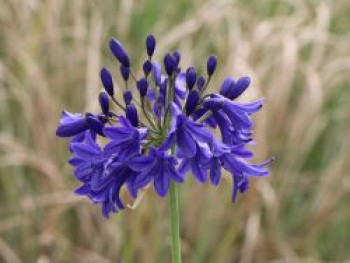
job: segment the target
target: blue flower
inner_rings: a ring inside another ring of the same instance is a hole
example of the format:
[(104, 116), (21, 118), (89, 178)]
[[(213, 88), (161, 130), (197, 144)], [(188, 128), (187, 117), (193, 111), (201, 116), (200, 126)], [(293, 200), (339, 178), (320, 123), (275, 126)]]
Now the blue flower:
[(203, 104), (204, 108), (214, 111), (221, 110), (224, 112), (231, 122), (235, 129), (249, 129), (253, 127), (253, 122), (250, 116), (258, 111), (262, 108), (264, 100), (260, 100), (250, 103), (237, 103), (230, 100), (217, 93), (210, 98), (205, 99)]
[[(271, 160), (258, 165), (248, 162), (254, 154), (245, 147), (253, 144), (254, 121), (251, 116), (263, 107), (263, 99), (250, 103), (239, 103), (235, 101), (249, 86), (251, 82), (250, 77), (241, 77), (237, 81), (232, 77), (226, 78), (221, 86), (219, 93), (208, 94), (206, 90), (217, 67), (217, 56), (209, 56), (206, 62), (206, 76), (198, 76), (194, 67), (190, 66), (184, 72), (180, 65), (181, 56), (179, 52), (167, 52), (163, 58), (163, 66), (153, 58), (156, 45), (155, 37), (150, 34), (146, 39), (147, 58), (143, 63), (141, 71), (132, 69), (129, 57), (121, 43), (116, 39), (112, 39), (109, 43), (111, 51), (120, 64), (120, 71), (126, 88), (121, 93), (124, 101), (121, 103), (115, 96), (114, 84), (111, 72), (103, 67), (100, 72), (101, 81), (105, 92), (100, 92), (98, 99), (101, 110), (98, 114), (91, 113), (75, 114), (64, 111), (55, 134), (60, 137), (71, 137), (69, 148), (73, 156), (69, 162), (74, 168), (74, 176), (82, 185), (76, 190), (77, 194), (87, 196), (92, 202), (102, 204), (102, 212), (105, 217), (124, 208), (124, 205), (119, 195), (120, 189), (125, 185), (134, 199), (139, 191), (152, 183), (159, 196), (164, 197), (168, 192), (171, 183), (182, 183), (187, 172), (191, 171), (198, 182), (202, 183), (208, 180), (209, 173), (212, 185), (218, 185), (221, 179), (222, 168), (232, 174), (233, 182), (232, 200), (235, 201), (238, 192), (245, 192), (249, 186), (249, 176), (266, 176), (270, 172), (265, 168)], [(138, 77), (134, 73), (143, 71), (142, 76)], [(171, 156), (170, 149), (177, 149)], [(135, 86), (138, 93), (134, 95)]]
[(177, 162), (176, 158), (166, 153), (165, 151), (157, 150), (155, 148), (151, 148), (149, 152), (148, 156), (140, 156), (133, 158), (130, 162), (129, 167), (140, 174), (135, 178), (134, 185), (135, 188), (141, 188), (148, 184), (152, 181), (154, 181), (154, 187), (158, 194), (162, 197), (166, 195), (169, 189), (171, 180), (180, 183), (184, 180), (182, 176), (177, 171), (175, 166)]
[(110, 139), (110, 142), (105, 146), (104, 151), (110, 154), (116, 155), (120, 161), (127, 160), (132, 157), (136, 155), (141, 154), (141, 143), (147, 134), (147, 129), (143, 128), (135, 128), (129, 121), (129, 120), (121, 116), (118, 119), (121, 126), (115, 127), (106, 127), (102, 130), (105, 136)]
[(87, 196), (92, 202), (101, 204), (104, 217), (109, 217), (110, 212), (117, 212), (125, 207), (124, 206), (120, 198), (119, 194), (121, 187), (125, 184), (127, 184), (130, 194), (135, 197), (137, 196), (137, 190), (133, 188), (133, 181), (137, 174), (126, 165), (118, 161), (118, 156), (107, 154), (101, 150), (99, 146), (88, 133), (83, 142), (72, 144), (72, 150), (75, 156), (70, 159), (70, 164), (75, 167), (74, 175), (83, 185), (76, 189), (75, 193), (79, 195)]
[(210, 162), (212, 158), (212, 154), (208, 145), (208, 144), (197, 142), (195, 146), (195, 154), (193, 157), (189, 158), (184, 158), (179, 168), (179, 173), (183, 176), (190, 170), (191, 170), (194, 176), (199, 182), (204, 183), (207, 179), (207, 167)]
[(220, 181), (221, 177), (221, 169), (222, 167), (229, 172), (230, 172), (233, 178), (233, 186), (232, 201), (235, 201), (238, 191), (243, 193), (248, 189), (249, 183), (248, 176), (265, 176), (269, 174), (269, 171), (264, 167), (270, 163), (271, 163), (272, 159), (264, 163), (259, 165), (249, 163), (244, 159), (253, 156), (251, 152), (246, 150), (244, 147), (238, 146), (231, 147), (225, 144), (214, 141), (212, 146), (212, 150), (213, 156), (210, 162), (210, 178), (213, 185), (218, 185)]
[(164, 142), (162, 146), (163, 149), (168, 149), (174, 140), (176, 144), (176, 153), (178, 157), (183, 158), (192, 158), (196, 155), (197, 151), (197, 142), (210, 143), (213, 139), (213, 135), (207, 130), (206, 130), (204, 125), (199, 123), (194, 122), (187, 118), (181, 111), (175, 103), (172, 103), (171, 106), (172, 118), (172, 122), (171, 127), (168, 134), (168, 138)]

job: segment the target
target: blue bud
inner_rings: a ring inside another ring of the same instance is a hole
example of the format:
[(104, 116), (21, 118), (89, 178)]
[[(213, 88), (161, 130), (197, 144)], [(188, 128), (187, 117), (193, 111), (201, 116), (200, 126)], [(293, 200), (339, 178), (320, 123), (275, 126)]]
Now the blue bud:
[(137, 83), (137, 87), (140, 93), (140, 96), (143, 97), (147, 94), (148, 84), (147, 80), (145, 78), (141, 78)]
[(110, 50), (111, 50), (113, 54), (120, 63), (126, 67), (130, 67), (130, 61), (128, 56), (124, 48), (120, 42), (116, 39), (111, 39), (109, 43)]
[(200, 98), (200, 95), (198, 90), (196, 89), (192, 90), (191, 90), (187, 98), (186, 105), (185, 103), (186, 114), (189, 115), (193, 113), (195, 109)]
[(210, 56), (209, 57), (207, 61), (207, 72), (209, 76), (213, 75), (214, 72), (216, 68), (217, 63), (217, 59), (216, 56), (212, 55)]
[(202, 76), (200, 76), (197, 81), (197, 86), (199, 90), (202, 90), (205, 84), (205, 82), (206, 82), (204, 77)]
[(124, 80), (124, 81), (128, 81), (130, 73), (130, 68), (128, 67), (126, 67), (123, 65), (120, 66), (120, 71), (122, 76)]
[(221, 86), (220, 90), (220, 94), (226, 97), (228, 97), (229, 94), (232, 89), (233, 85), (234, 87), (235, 81), (232, 77), (227, 77), (229, 78), (226, 78)]
[(175, 69), (175, 61), (173, 57), (173, 56), (168, 53), (164, 56), (164, 63), (165, 69), (168, 75), (171, 76)]
[(189, 90), (192, 90), (193, 86), (195, 85), (197, 76), (196, 73), (195, 69), (193, 67), (189, 67), (186, 72), (186, 83)]
[(147, 53), (149, 57), (152, 57), (155, 49), (156, 43), (155, 37), (151, 34), (149, 34), (146, 39), (146, 45)]
[(108, 69), (103, 67), (101, 70), (100, 75), (101, 80), (104, 87), (104, 88), (109, 95), (112, 96), (114, 95), (114, 87), (112, 78), (111, 74)]
[(60, 137), (71, 137), (79, 134), (88, 129), (89, 127), (84, 116), (80, 114), (74, 114), (64, 111), (63, 110), (59, 125), (56, 131), (56, 135)]
[(108, 95), (104, 92), (101, 92), (99, 95), (99, 100), (100, 106), (102, 110), (102, 112), (106, 115), (110, 114), (109, 113), (109, 99)]
[(87, 123), (89, 126), (90, 130), (91, 130), (103, 136), (103, 132), (102, 131), (104, 126), (103, 124), (97, 117), (90, 113), (87, 113), (86, 115), (86, 119)]
[(150, 60), (146, 60), (143, 65), (144, 76), (145, 75), (147, 77), (151, 71), (152, 69), (152, 62)]
[(132, 91), (128, 90), (124, 92), (123, 95), (124, 101), (126, 105), (129, 105), (132, 100), (133, 97), (131, 92)]
[(161, 84), (162, 75), (161, 72), (161, 65), (159, 63), (155, 62), (153, 62), (153, 66), (152, 66), (154, 82), (155, 82), (156, 86), (160, 86)]
[(227, 97), (231, 99), (232, 100), (237, 98), (247, 89), (251, 82), (251, 79), (248, 77), (240, 77), (237, 82), (233, 85), (228, 94)]
[(138, 119), (138, 114), (136, 109), (134, 105), (132, 104), (130, 104), (126, 106), (126, 117), (134, 127), (137, 127), (138, 125), (139, 120)]
[(175, 67), (178, 67), (180, 62), (181, 56), (179, 52), (180, 51), (175, 51), (173, 52), (173, 56), (175, 63)]

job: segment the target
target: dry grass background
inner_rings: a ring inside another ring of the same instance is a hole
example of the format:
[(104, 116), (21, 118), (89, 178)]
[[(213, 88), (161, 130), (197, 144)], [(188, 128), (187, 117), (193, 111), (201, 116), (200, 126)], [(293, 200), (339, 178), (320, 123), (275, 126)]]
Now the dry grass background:
[(77, 111), (97, 109), (96, 95), (101, 88), (99, 81), (99, 69), (103, 64), (112, 68), (117, 78), (116, 63), (107, 50), (108, 37), (114, 36), (122, 40), (129, 51), (134, 65), (139, 66), (144, 56), (144, 38), (148, 32), (153, 32), (158, 38), (158, 53), (177, 48), (182, 51), (183, 67), (192, 64), (204, 66), (206, 56), (211, 53), (218, 54), (220, 71), (215, 75), (212, 87), (216, 89), (227, 74), (253, 76), (253, 85), (241, 100), (248, 100), (262, 96), (267, 98), (267, 105), (257, 118), (257, 161), (262, 161), (268, 156), (276, 156), (269, 179), (254, 180), (250, 191), (235, 204), (230, 204), (231, 182), (227, 179), (219, 188), (195, 184), (191, 177), (181, 188), (181, 228), (184, 262), (242, 262), (350, 262), (350, 144), (349, 136), (350, 122), (350, 2), (346, 0), (329, 1), (277, 0), (204, 1), (110, 0), (1, 0), (0, 5), (0, 262), (169, 262), (169, 246), (167, 202), (148, 191), (137, 207), (104, 220), (98, 207), (74, 196), (71, 191), (76, 185), (66, 161), (69, 154), (66, 149), (67, 143), (53, 136), (61, 108)]

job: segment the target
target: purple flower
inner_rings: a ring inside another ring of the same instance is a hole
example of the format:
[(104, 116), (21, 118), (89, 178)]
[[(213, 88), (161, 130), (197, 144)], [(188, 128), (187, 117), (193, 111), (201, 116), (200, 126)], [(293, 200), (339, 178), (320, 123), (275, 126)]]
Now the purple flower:
[(203, 124), (196, 123), (190, 120), (184, 115), (182, 113), (176, 104), (172, 103), (171, 107), (172, 117), (172, 122), (171, 127), (168, 134), (168, 138), (164, 142), (162, 148), (166, 149), (170, 147), (174, 140), (176, 144), (177, 157), (178, 156), (181, 158), (192, 158), (196, 155), (198, 147), (197, 146), (197, 142), (207, 143), (211, 143), (213, 139), (213, 135), (207, 130)]
[(234, 128), (239, 129), (247, 129), (252, 128), (253, 122), (250, 116), (258, 111), (262, 108), (264, 100), (259, 100), (252, 103), (246, 103), (246, 104), (234, 102), (220, 95), (216, 94), (213, 97), (205, 99), (203, 104), (205, 108), (214, 111), (222, 110), (226, 115), (229, 119), (234, 127)]
[(127, 160), (132, 157), (136, 155), (141, 154), (141, 144), (147, 134), (147, 129), (143, 128), (136, 128), (130, 123), (128, 119), (120, 116), (118, 119), (121, 126), (115, 127), (106, 127), (102, 130), (105, 136), (110, 139), (110, 142), (105, 146), (104, 151), (110, 154), (116, 155), (120, 161)]
[(249, 163), (244, 159), (252, 157), (252, 153), (241, 146), (231, 146), (214, 141), (212, 146), (212, 150), (213, 156), (210, 162), (210, 178), (213, 185), (218, 185), (220, 181), (221, 177), (221, 169), (222, 167), (229, 172), (230, 172), (233, 178), (233, 186), (232, 201), (235, 201), (238, 191), (245, 192), (248, 188), (249, 184), (248, 177), (251, 176), (265, 176), (269, 174), (269, 171), (264, 167), (270, 163), (271, 163), (272, 159), (259, 165)]
[[(121, 187), (126, 185), (132, 197), (136, 198), (138, 191), (153, 182), (155, 191), (163, 198), (168, 192), (171, 182), (182, 183), (190, 170), (198, 182), (206, 182), (209, 174), (212, 185), (218, 185), (221, 179), (222, 168), (232, 174), (233, 182), (232, 200), (235, 201), (238, 192), (245, 192), (249, 185), (249, 177), (254, 176), (259, 177), (269, 175), (266, 167), (272, 160), (256, 165), (248, 161), (254, 154), (245, 147), (253, 144), (254, 121), (251, 116), (262, 108), (263, 100), (247, 103), (239, 103), (235, 101), (249, 86), (251, 81), (249, 77), (242, 77), (236, 80), (232, 77), (225, 78), (218, 93), (207, 94), (206, 90), (217, 67), (217, 58), (212, 55), (206, 61), (207, 78), (198, 75), (194, 67), (190, 66), (186, 71), (182, 71), (180, 64), (181, 56), (178, 51), (166, 53), (163, 60), (163, 66), (153, 58), (157, 41), (151, 33), (146, 39), (147, 60), (142, 64), (143, 77), (139, 78), (133, 74), (140, 71), (131, 69), (129, 58), (122, 44), (117, 39), (112, 39), (109, 44), (112, 52), (120, 64), (120, 72), (125, 82), (126, 91), (122, 92), (124, 103), (118, 101), (118, 96), (114, 96), (114, 85), (111, 72), (105, 68), (101, 69), (100, 76), (105, 92), (101, 92), (97, 97), (102, 111), (97, 114), (89, 113), (75, 114), (64, 111), (56, 131), (58, 137), (71, 137), (69, 148), (73, 156), (69, 162), (74, 168), (75, 178), (83, 184), (76, 190), (77, 194), (87, 196), (92, 202), (101, 204), (104, 217), (125, 207), (119, 195)], [(177, 149), (171, 156), (170, 149)], [(134, 94), (135, 89), (139, 96)]]
[(124, 206), (119, 196), (120, 188), (127, 183), (130, 194), (136, 197), (137, 193), (137, 190), (133, 188), (133, 182), (137, 174), (127, 166), (117, 161), (117, 157), (115, 156), (104, 153), (99, 146), (91, 136), (87, 135), (82, 143), (72, 143), (72, 150), (75, 156), (70, 159), (69, 163), (75, 167), (74, 174), (75, 178), (80, 181), (83, 185), (76, 189), (75, 193), (79, 195), (87, 196), (92, 202), (101, 204), (103, 215), (108, 218), (109, 214), (112, 212), (117, 212), (125, 207)]
[(198, 181), (202, 183), (206, 181), (207, 177), (207, 167), (212, 157), (212, 154), (208, 145), (208, 144), (197, 142), (195, 146), (195, 155), (192, 157), (188, 158), (184, 158), (179, 168), (179, 173), (183, 176), (190, 170), (191, 170), (194, 176)]
[(134, 187), (139, 189), (150, 183), (153, 179), (155, 189), (160, 196), (163, 197), (166, 195), (169, 189), (171, 180), (180, 183), (184, 181), (183, 177), (179, 174), (176, 168), (177, 161), (175, 157), (169, 155), (164, 151), (154, 149), (156, 148), (151, 148), (149, 152), (148, 156), (141, 156), (133, 158), (130, 162), (130, 166), (135, 172), (139, 172), (139, 175), (135, 179), (134, 183)]

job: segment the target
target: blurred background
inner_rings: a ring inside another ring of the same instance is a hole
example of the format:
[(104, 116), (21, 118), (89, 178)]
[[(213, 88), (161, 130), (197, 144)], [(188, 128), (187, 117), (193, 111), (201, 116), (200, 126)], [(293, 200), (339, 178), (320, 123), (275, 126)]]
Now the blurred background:
[(115, 79), (119, 80), (117, 63), (108, 51), (108, 38), (113, 37), (120, 39), (129, 52), (134, 68), (139, 69), (145, 56), (144, 39), (150, 31), (157, 37), (158, 45), (156, 51), (159, 60), (165, 51), (179, 49), (182, 53), (182, 67), (193, 64), (204, 74), (207, 55), (214, 53), (218, 55), (218, 68), (211, 86), (211, 90), (217, 90), (227, 74), (236, 77), (248, 75), (253, 79), (252, 86), (240, 100), (247, 101), (260, 97), (267, 97), (266, 107), (256, 117), (256, 162), (261, 162), (271, 156), (276, 156), (269, 178), (251, 180), (252, 184), (249, 193), (240, 196), (237, 203), (231, 204), (231, 179), (223, 180), (219, 188), (195, 183), (191, 176), (181, 188), (181, 235), (184, 262), (198, 263), (237, 262), (350, 262), (350, 101), (350, 1), (284, 0), (175, 0), (104, 0), (1, 0), (0, 5), (0, 262), (147, 262), (170, 262), (170, 244), (167, 202), (148, 190), (138, 205), (106, 220), (102, 217), (100, 208), (71, 194), (77, 186), (68, 163), (67, 142), (55, 137), (55, 129), (62, 109), (77, 112), (98, 110), (97, 95), (102, 88), (99, 79), (100, 66), (112, 68)]

